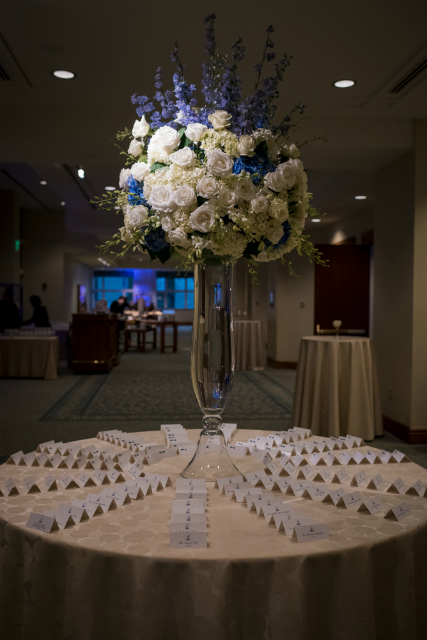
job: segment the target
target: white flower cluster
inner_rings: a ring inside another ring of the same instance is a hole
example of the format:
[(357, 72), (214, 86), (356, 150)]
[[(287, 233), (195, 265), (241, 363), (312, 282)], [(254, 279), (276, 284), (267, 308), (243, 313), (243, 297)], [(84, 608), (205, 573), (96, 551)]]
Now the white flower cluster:
[(307, 177), (299, 158), (299, 151), (293, 143), (279, 147), (272, 132), (265, 129), (257, 129), (251, 134), (238, 136), (229, 131), (231, 116), (222, 110), (208, 116), (212, 128), (200, 123), (191, 124), (179, 131), (169, 126), (162, 126), (149, 136), (150, 128), (144, 117), (134, 125), (128, 153), (137, 160), (130, 169), (123, 169), (120, 174), (121, 202), (126, 201), (131, 177), (138, 183), (148, 208), (141, 203), (134, 206), (127, 204), (123, 207), (125, 226), (120, 230), (123, 242), (145, 245), (144, 237), (151, 232), (162, 229), (167, 243), (177, 251), (193, 260), (201, 257), (203, 250), (207, 249), (219, 256), (240, 258), (250, 244), (250, 256), (259, 262), (277, 259), (298, 245), (308, 211)]

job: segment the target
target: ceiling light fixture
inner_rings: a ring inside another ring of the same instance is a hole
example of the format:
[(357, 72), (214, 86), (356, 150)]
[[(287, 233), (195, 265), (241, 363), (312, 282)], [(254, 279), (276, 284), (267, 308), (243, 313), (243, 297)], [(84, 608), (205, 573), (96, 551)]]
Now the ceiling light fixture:
[(367, 198), (367, 196), (365, 195), (359, 195), (354, 197), (356, 198), (354, 199), (359, 200), (366, 200)]
[(79, 168), (77, 172), (77, 173), (79, 177), (80, 178), (82, 179), (86, 176), (85, 175), (84, 169), (80, 168)]
[(316, 222), (317, 223), (321, 221), (321, 219), (317, 218), (312, 218), (312, 222)]
[(351, 80), (338, 80), (340, 81), (336, 81), (333, 83), (335, 87), (340, 88), (349, 88), (355, 85), (355, 81)]
[(42, 180), (41, 182), (40, 180), (40, 184), (43, 185), (47, 185), (47, 181)]
[(114, 191), (115, 189), (115, 187), (113, 186), (107, 186), (106, 185), (105, 190), (110, 191)]
[(66, 203), (65, 202), (61, 202), (61, 206), (65, 206)]
[(73, 79), (76, 75), (72, 72), (64, 70), (56, 70), (52, 72), (54, 76), (60, 79)]

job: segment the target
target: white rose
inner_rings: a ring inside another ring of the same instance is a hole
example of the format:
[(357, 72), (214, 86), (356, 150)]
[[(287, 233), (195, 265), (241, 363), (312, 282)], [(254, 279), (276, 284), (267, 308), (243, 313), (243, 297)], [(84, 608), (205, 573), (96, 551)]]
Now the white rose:
[(241, 155), (252, 156), (254, 155), (255, 147), (255, 143), (251, 135), (242, 135), (239, 140), (238, 147), (237, 146), (238, 151)]
[(200, 196), (206, 199), (209, 199), (218, 194), (220, 186), (219, 182), (214, 178), (210, 176), (205, 175), (198, 181), (197, 186), (197, 191)]
[(176, 209), (177, 205), (174, 198), (174, 192), (171, 185), (157, 185), (153, 186), (148, 202), (152, 207), (160, 213), (171, 213)]
[(127, 189), (128, 187), (128, 181), (131, 174), (131, 169), (122, 169), (119, 176), (119, 185), (120, 189)]
[(196, 158), (194, 151), (188, 147), (185, 147), (175, 152), (170, 155), (170, 159), (172, 163), (176, 164), (181, 167), (186, 168), (190, 167), (195, 164)]
[(249, 201), (253, 199), (257, 193), (257, 189), (250, 179), (248, 180), (242, 180), (237, 183), (236, 187), (236, 191), (239, 198), (243, 200)]
[(187, 248), (191, 243), (187, 238), (187, 233), (181, 228), (179, 227), (174, 230), (169, 231), (168, 234), (169, 240), (171, 244), (176, 245), (183, 246), (181, 247)]
[(267, 236), (268, 240), (270, 240), (274, 246), (276, 244), (281, 240), (282, 236), (283, 238), (284, 233), (282, 225), (280, 225), (271, 231)]
[(269, 202), (267, 198), (262, 194), (260, 193), (259, 192), (251, 202), (251, 209), (253, 212), (258, 214), (263, 213), (267, 211), (269, 206)]
[(286, 185), (285, 181), (281, 173), (277, 171), (269, 173), (265, 182), (265, 185), (270, 189), (276, 192), (279, 192), (285, 189)]
[(165, 214), (160, 216), (161, 222), (162, 227), (165, 232), (169, 232), (173, 230), (175, 226), (173, 219), (169, 216), (169, 215)]
[(196, 123), (190, 123), (186, 129), (185, 134), (187, 138), (194, 142), (200, 142), (202, 138), (205, 134), (208, 129), (208, 127), (202, 124)]
[(196, 200), (196, 196), (195, 189), (190, 186), (185, 184), (178, 189), (175, 193), (175, 201), (178, 206), (187, 206), (193, 204)]
[(281, 155), (290, 158), (297, 158), (300, 156), (300, 152), (298, 148), (297, 148), (295, 144), (290, 144), (284, 143), (280, 149), (280, 151)]
[(307, 174), (303, 171), (301, 174), (297, 175), (297, 178), (295, 184), (293, 188), (293, 193), (298, 197), (302, 197), (306, 194), (307, 190)]
[(237, 204), (238, 200), (238, 196), (236, 191), (232, 190), (227, 187), (223, 187), (219, 192), (218, 201), (220, 205), (225, 208), (229, 208), (233, 207)]
[(232, 116), (223, 110), (219, 110), (208, 116), (208, 119), (211, 123), (214, 129), (220, 129), (228, 127), (231, 125)]
[(288, 163), (290, 162), (286, 162), (281, 164), (277, 167), (277, 171), (281, 174), (285, 184), (285, 188), (289, 190), (294, 186), (296, 179), (295, 171), (293, 167)]
[(213, 175), (221, 177), (226, 177), (232, 173), (233, 165), (234, 164), (233, 160), (230, 156), (219, 149), (215, 148), (207, 152), (207, 166), (209, 170)]
[(304, 170), (303, 162), (301, 160), (297, 159), (289, 159), (286, 164), (290, 165), (293, 169), (297, 178), (303, 174)]
[(177, 131), (171, 127), (167, 126), (164, 126), (158, 129), (152, 138), (152, 141), (158, 142), (159, 144), (166, 152), (170, 153), (176, 149), (180, 143), (180, 139), (179, 135)]
[(136, 157), (140, 155), (142, 148), (141, 144), (138, 140), (134, 139), (132, 139), (129, 146), (128, 153)]
[(150, 169), (147, 163), (143, 162), (138, 162), (133, 165), (131, 169), (131, 173), (134, 179), (139, 182), (143, 181), (146, 178), (150, 171)]
[(212, 226), (215, 220), (215, 211), (212, 205), (207, 202), (202, 205), (192, 212), (190, 216), (190, 223), (193, 229), (202, 232), (206, 233)]
[(126, 243), (130, 243), (133, 242), (133, 237), (132, 232), (127, 229), (126, 227), (123, 227), (119, 229), (119, 231), (121, 236), (121, 240)]
[(142, 116), (141, 120), (139, 121), (135, 121), (132, 131), (132, 135), (136, 138), (142, 137), (140, 138), (142, 138), (146, 136), (148, 132), (150, 127), (148, 123), (146, 121), (145, 116)]
[(277, 219), (279, 222), (283, 222), (289, 218), (288, 206), (287, 203), (279, 199), (275, 199), (270, 205), (269, 209), (269, 213), (270, 217)]
[(131, 229), (136, 229), (141, 228), (148, 218), (148, 211), (146, 207), (142, 205), (137, 205), (132, 209), (127, 211), (125, 215), (125, 224), (126, 228)]

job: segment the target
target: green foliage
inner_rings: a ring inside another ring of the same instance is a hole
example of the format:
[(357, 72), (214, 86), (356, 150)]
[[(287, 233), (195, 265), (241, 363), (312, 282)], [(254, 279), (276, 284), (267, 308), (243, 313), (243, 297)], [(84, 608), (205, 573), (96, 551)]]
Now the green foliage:
[(268, 147), (266, 142), (265, 140), (261, 142), (260, 142), (255, 149), (255, 153), (262, 156), (268, 156)]
[(164, 164), (164, 163), (157, 162), (153, 164), (152, 164), (150, 168), (150, 172), (153, 173), (158, 170), (166, 168), (169, 169), (169, 165)]
[(90, 201), (90, 203), (96, 205), (97, 208), (107, 210), (112, 210), (117, 204), (117, 200), (121, 193), (119, 190), (114, 190), (116, 191), (104, 193), (100, 196), (95, 196), (93, 200)]
[(116, 135), (116, 137), (118, 140), (122, 140), (128, 137), (132, 137), (132, 134), (130, 130), (126, 127), (123, 131), (119, 131)]
[(204, 204), (204, 203), (209, 201), (201, 196), (197, 196), (197, 202), (198, 206), (200, 206)]

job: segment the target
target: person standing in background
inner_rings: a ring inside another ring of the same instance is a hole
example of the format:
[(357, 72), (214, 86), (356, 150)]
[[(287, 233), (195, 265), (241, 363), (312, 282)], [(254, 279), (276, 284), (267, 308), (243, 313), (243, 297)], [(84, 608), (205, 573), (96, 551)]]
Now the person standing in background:
[(138, 299), (137, 304), (137, 308), (139, 315), (142, 315), (145, 311), (146, 305), (143, 296), (142, 296)]
[(33, 313), (32, 318), (22, 323), (25, 326), (33, 324), (37, 327), (51, 327), (51, 326), (46, 308), (42, 306), (42, 302), (39, 296), (33, 294), (30, 298), (30, 302), (33, 307)]
[(20, 317), (18, 308), (13, 300), (13, 292), (11, 288), (7, 288), (4, 293), (3, 298), (0, 302), (0, 333), (3, 333), (7, 329), (15, 329), (20, 327), (22, 322)]

